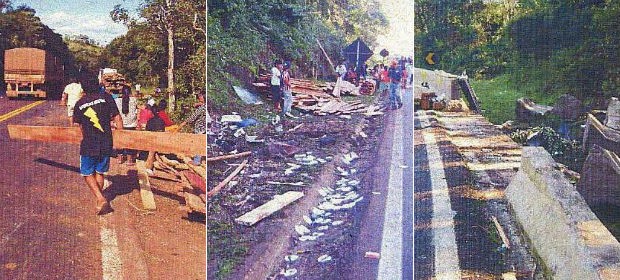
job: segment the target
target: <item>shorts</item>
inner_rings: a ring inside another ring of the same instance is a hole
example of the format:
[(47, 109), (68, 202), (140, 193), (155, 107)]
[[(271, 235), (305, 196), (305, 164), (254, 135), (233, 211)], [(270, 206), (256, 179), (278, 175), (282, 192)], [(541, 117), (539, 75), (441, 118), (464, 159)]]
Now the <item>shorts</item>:
[(280, 101), (282, 98), (282, 94), (279, 85), (271, 85), (271, 89), (272, 95), (273, 98), (276, 103)]
[(88, 176), (92, 175), (96, 172), (99, 174), (105, 174), (109, 170), (110, 162), (110, 156), (90, 156), (80, 155), (80, 174), (83, 176)]

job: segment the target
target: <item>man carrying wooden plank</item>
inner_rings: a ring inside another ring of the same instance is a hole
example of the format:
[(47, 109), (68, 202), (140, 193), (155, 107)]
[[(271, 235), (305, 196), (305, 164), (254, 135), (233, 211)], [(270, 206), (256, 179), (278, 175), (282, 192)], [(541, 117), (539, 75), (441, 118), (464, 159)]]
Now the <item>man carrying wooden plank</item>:
[(87, 89), (88, 94), (79, 99), (75, 105), (73, 113), (73, 121), (79, 125), (82, 133), (82, 140), (80, 144), (80, 172), (96, 199), (96, 209), (98, 215), (104, 214), (110, 210), (110, 206), (107, 200), (102, 194), (104, 183), (104, 175), (109, 169), (110, 163), (110, 159), (113, 149), (113, 142), (111, 122), (113, 120), (117, 129), (122, 131), (123, 125), (121, 117), (114, 101), (110, 95), (105, 93), (105, 89), (102, 86), (98, 91), (92, 87)]

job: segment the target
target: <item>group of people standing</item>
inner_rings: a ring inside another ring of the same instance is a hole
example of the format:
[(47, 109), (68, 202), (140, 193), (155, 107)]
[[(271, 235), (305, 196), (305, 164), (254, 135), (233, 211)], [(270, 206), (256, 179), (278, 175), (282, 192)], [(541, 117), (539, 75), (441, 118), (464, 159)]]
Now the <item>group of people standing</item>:
[(389, 101), (388, 108), (393, 109), (398, 109), (402, 107), (402, 100), (399, 92), (398, 91), (399, 86), (405, 89), (408, 76), (407, 70), (405, 67), (401, 67), (396, 60), (392, 60), (389, 67), (382, 64), (377, 65), (372, 69), (371, 74), (378, 85), (378, 91), (385, 96), (389, 89)]
[[(206, 134), (206, 108), (204, 92), (198, 96), (199, 101), (193, 113), (183, 122), (176, 126), (166, 113), (167, 101), (161, 100), (158, 104), (152, 97), (145, 103), (140, 103), (137, 96), (131, 92), (131, 85), (124, 85), (120, 91), (107, 92), (104, 86), (90, 85), (85, 88), (74, 78), (64, 89), (61, 105), (67, 105), (67, 114), (71, 125), (79, 125), (83, 135), (80, 147), (80, 172), (97, 201), (96, 208), (98, 214), (103, 214), (110, 208), (108, 202), (102, 193), (104, 185), (104, 174), (109, 170), (110, 158), (114, 153), (113, 146), (112, 129), (117, 129), (157, 131), (179, 131), (184, 125), (194, 124), (194, 133), (201, 134)], [(119, 163), (134, 165), (138, 151), (125, 149), (117, 151)], [(155, 151), (149, 151), (146, 163), (147, 172), (151, 176), (155, 155)], [(201, 156), (196, 156), (193, 164), (200, 165)]]
[(283, 63), (281, 60), (276, 60), (271, 70), (271, 80), (270, 80), (272, 96), (275, 104), (275, 110), (280, 112), (280, 117), (283, 118), (287, 115), (291, 115), (290, 114), (292, 103), (292, 92), (290, 72), (291, 63), (287, 61)]

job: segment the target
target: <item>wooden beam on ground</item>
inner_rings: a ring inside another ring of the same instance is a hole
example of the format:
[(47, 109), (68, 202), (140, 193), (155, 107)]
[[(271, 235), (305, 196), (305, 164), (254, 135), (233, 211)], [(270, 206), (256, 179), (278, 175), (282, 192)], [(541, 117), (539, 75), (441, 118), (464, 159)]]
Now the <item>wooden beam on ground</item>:
[(303, 192), (290, 191), (281, 195), (277, 195), (270, 201), (235, 219), (237, 223), (248, 226), (252, 226), (261, 220), (280, 210), (286, 206), (299, 199), (304, 196)]
[(495, 216), (492, 216), (492, 219), (495, 226), (501, 238), (507, 249), (510, 249), (510, 243), (503, 229)]
[(212, 157), (207, 157), (207, 162), (219, 161), (220, 160), (232, 159), (246, 156), (251, 155), (252, 152), (251, 151), (248, 151), (244, 152), (235, 154), (227, 155)]
[(145, 162), (141, 160), (137, 160), (136, 163), (137, 170), (140, 189), (140, 193), (144, 210), (156, 210), (156, 207), (153, 194), (151, 188), (149, 177), (146, 171)]
[[(113, 130), (113, 138), (114, 148), (120, 149), (150, 150), (165, 153), (179, 153), (195, 155), (206, 155), (206, 135), (202, 134), (179, 133), (167, 132), (158, 132), (127, 130)], [(18, 139), (48, 142), (54, 142), (78, 144), (82, 141), (82, 134), (79, 127), (32, 126), (16, 125), (8, 125), (9, 136), (13, 139)]]
[(226, 178), (215, 187), (207, 193), (207, 197), (211, 197), (216, 194), (234, 178), (246, 165), (247, 165), (248, 161), (247, 159), (243, 161), (241, 165), (240, 165)]
[(206, 213), (206, 205), (199, 196), (196, 195), (188, 192), (184, 192), (185, 201), (187, 206), (193, 211), (203, 213), (207, 214)]

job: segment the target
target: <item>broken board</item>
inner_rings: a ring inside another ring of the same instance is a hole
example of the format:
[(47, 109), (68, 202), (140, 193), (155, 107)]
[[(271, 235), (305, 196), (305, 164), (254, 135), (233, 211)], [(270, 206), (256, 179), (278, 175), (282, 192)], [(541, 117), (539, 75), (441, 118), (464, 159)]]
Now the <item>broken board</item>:
[(281, 195), (277, 195), (271, 200), (262, 205), (239, 217), (235, 219), (237, 223), (248, 226), (252, 226), (261, 220), (280, 210), (286, 206), (299, 199), (304, 196), (303, 192), (290, 191)]
[(140, 189), (140, 193), (144, 210), (156, 210), (156, 207), (153, 194), (151, 188), (150, 183), (149, 176), (146, 172), (145, 162), (141, 160), (137, 160), (136, 163), (137, 170)]
[[(156, 151), (164, 153), (180, 153), (194, 155), (206, 155), (206, 134), (200, 134), (181, 133), (165, 132), (159, 132), (128, 130), (113, 130), (113, 138), (114, 148), (119, 149), (131, 149), (149, 151)], [(32, 126), (16, 125), (8, 125), (9, 136), (13, 139), (33, 140), (35, 141), (68, 143), (79, 144), (82, 139), (82, 134), (79, 127)]]

